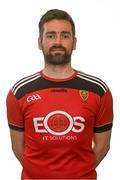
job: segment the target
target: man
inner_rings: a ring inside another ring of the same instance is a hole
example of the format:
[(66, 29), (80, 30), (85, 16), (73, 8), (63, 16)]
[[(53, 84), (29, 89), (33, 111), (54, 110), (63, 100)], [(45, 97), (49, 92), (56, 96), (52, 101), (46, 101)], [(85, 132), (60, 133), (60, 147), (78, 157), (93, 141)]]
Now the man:
[(43, 51), (45, 65), (43, 70), (37, 73), (22, 79), (16, 83), (10, 91), (7, 98), (7, 109), (8, 121), (10, 129), (12, 144), (12, 148), (15, 155), (22, 165), (23, 166), (22, 179), (80, 179), (84, 180), (91, 179), (96, 179), (97, 177), (95, 169), (105, 156), (109, 149), (113, 116), (112, 103), (112, 97), (109, 89), (103, 81), (97, 78), (78, 71), (73, 69), (71, 65), (71, 55), (76, 46), (75, 28), (74, 23), (69, 14), (61, 10), (53, 9), (45, 13), (42, 17), (39, 23), (39, 36), (38, 40), (39, 48)]

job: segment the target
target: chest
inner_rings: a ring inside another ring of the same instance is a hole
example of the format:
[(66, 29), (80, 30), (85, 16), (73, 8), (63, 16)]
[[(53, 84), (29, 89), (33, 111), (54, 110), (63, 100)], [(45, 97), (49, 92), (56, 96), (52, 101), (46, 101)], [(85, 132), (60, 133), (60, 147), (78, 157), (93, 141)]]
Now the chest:
[(54, 140), (67, 138), (72, 138), (72, 140), (81, 138), (81, 135), (87, 138), (93, 131), (94, 123), (99, 106), (100, 101), (99, 96), (94, 93), (88, 91), (72, 89), (70, 88), (48, 88), (50, 89), (46, 89), (34, 92), (28, 94), (21, 100), (20, 105), (22, 109), (26, 131), (26, 133), (33, 137), (33, 138), (37, 139), (41, 138), (45, 140), (50, 139)]

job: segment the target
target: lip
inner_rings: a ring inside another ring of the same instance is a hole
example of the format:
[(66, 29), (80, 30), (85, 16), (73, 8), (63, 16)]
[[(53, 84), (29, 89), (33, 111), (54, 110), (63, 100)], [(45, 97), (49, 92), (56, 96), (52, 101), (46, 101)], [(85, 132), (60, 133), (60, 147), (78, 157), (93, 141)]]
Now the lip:
[(64, 51), (64, 49), (60, 48), (55, 48), (53, 49), (51, 50), (56, 52), (57, 51)]

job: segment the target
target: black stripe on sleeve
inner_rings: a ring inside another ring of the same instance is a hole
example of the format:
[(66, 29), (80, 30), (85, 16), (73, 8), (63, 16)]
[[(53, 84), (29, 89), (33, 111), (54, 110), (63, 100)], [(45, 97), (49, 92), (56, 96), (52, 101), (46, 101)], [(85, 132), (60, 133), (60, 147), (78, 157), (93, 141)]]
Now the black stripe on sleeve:
[(94, 127), (94, 131), (95, 133), (99, 133), (107, 131), (112, 129), (113, 124), (112, 123), (102, 126), (98, 127)]
[(25, 131), (24, 130), (24, 127), (19, 127), (14, 125), (8, 124), (10, 128), (11, 129), (21, 132)]

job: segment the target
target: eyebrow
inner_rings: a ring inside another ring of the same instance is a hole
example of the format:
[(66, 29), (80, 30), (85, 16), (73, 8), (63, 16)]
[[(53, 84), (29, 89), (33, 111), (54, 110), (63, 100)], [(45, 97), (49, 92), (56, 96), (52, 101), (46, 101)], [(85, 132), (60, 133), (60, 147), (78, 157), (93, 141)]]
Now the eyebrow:
[(65, 34), (70, 34), (70, 35), (72, 34), (68, 31), (63, 31), (59, 32), (53, 31), (49, 31), (45, 33), (48, 34), (54, 34), (58, 33)]

